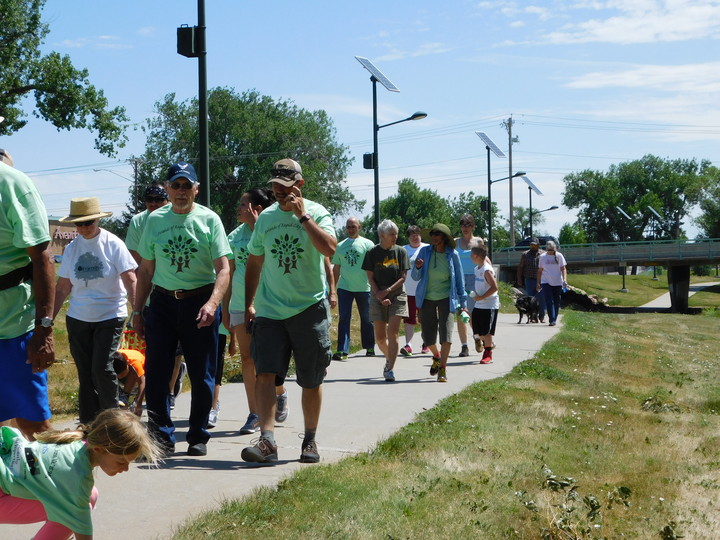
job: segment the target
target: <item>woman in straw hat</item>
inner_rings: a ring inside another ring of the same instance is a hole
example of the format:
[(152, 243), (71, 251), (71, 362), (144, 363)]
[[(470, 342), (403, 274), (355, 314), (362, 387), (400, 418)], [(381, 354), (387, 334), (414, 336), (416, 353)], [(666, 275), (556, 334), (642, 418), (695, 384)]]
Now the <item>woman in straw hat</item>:
[[(416, 292), (416, 303), (420, 311), (421, 325), (423, 342), (428, 346), (433, 356), (430, 375), (437, 375), (437, 382), (447, 382), (446, 368), (452, 342), (453, 314), (460, 308), (467, 316), (466, 297), (462, 267), (456, 248), (456, 242), (447, 226), (437, 222), (432, 228), (423, 230), (422, 239), (430, 244), (421, 249), (415, 261), (415, 265), (412, 271), (412, 277), (419, 281)], [(440, 350), (436, 347), (439, 329)]]
[(101, 211), (98, 197), (71, 199), (70, 214), (59, 221), (76, 225), (78, 235), (65, 249), (62, 262), (58, 270), (54, 312), (55, 318), (65, 299), (70, 295), (69, 306), (66, 319), (70, 350), (76, 364), (79, 380), (79, 421), (84, 424), (91, 422), (100, 410), (117, 407), (118, 390), (116, 373), (113, 368), (112, 355), (118, 348), (127, 314), (127, 300), (134, 306), (137, 264), (121, 239), (99, 226), (99, 220), (113, 214)]

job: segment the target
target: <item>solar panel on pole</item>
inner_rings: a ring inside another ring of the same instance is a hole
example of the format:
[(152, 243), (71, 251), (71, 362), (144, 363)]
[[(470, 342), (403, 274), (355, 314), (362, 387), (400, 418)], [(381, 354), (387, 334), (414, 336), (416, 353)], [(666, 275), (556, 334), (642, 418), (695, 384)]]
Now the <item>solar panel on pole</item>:
[(398, 88), (375, 66), (366, 58), (358, 56), (354, 56), (371, 74), (375, 79), (379, 82), (388, 90), (394, 92), (400, 92)]
[(476, 131), (476, 133), (490, 150), (499, 158), (505, 158), (506, 156), (502, 151), (485, 133), (480, 131)]
[(522, 178), (528, 186), (531, 189), (538, 195), (542, 196), (543, 194), (527, 176), (522, 176)]
[(654, 214), (654, 216), (661, 220), (663, 220), (663, 218), (653, 207), (648, 205), (648, 209)]
[(616, 208), (621, 215), (623, 215), (626, 219), (630, 220), (632, 219), (621, 207), (617, 206), (616, 207)]

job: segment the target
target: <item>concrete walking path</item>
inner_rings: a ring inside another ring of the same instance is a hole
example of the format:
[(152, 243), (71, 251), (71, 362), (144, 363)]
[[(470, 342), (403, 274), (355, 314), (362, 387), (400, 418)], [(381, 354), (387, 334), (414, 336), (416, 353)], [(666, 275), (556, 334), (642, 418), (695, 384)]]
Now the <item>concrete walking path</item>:
[[(298, 463), (303, 427), (300, 399), (301, 391), (292, 378), (287, 380), (290, 412), (286, 422), (277, 426), (275, 435), (279, 446), (279, 463), (273, 466), (244, 463), (239, 454), (257, 435), (239, 436), (237, 432), (246, 419), (248, 412), (243, 384), (225, 384), (222, 389), (220, 417), (208, 446), (208, 456), (198, 458), (185, 456), (187, 446), (184, 442), (190, 401), (189, 393), (180, 394), (173, 416), (177, 427), (177, 452), (156, 470), (134, 463), (128, 472), (111, 478), (96, 469), (95, 477), (100, 496), (94, 515), (95, 538), (106, 540), (147, 540), (172, 538), (174, 528), (201, 512), (217, 508), (223, 500), (244, 497), (260, 486), (272, 486), (299, 468), (318, 466)], [(413, 341), (414, 356), (398, 358), (395, 369), (396, 383), (385, 382), (382, 376), (384, 357), (365, 358), (364, 353), (350, 356), (346, 362), (331, 362), (323, 388), (324, 399), (317, 439), (322, 463), (330, 463), (370, 449), (442, 399), (458, 392), (473, 382), (504, 376), (517, 364), (533, 356), (547, 340), (556, 335), (563, 323), (551, 328), (546, 324), (517, 324), (517, 314), (500, 314), (495, 339), (494, 363), (479, 365), (480, 356), (470, 344), (471, 355), (466, 358), (456, 357), (461, 347), (456, 337), (447, 369), (448, 383), (439, 383), (428, 374), (432, 355), (419, 355), (420, 337), (418, 332)], [(23, 540), (32, 537), (38, 526), (18, 526), (0, 525), (0, 537), (4, 540)]]
[[(657, 309), (666, 308), (671, 308), (671, 304), (670, 293), (668, 292), (661, 295), (652, 301), (645, 304), (640, 307)], [(720, 284), (720, 282), (699, 282), (701, 283), (690, 284), (689, 289), (689, 297), (693, 296), (696, 293), (704, 289)]]

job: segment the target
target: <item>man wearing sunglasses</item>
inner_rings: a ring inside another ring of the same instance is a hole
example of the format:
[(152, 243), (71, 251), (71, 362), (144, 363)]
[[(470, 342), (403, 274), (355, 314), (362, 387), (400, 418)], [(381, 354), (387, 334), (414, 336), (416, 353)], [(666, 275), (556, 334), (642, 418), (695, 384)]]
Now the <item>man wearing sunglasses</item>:
[(138, 273), (136, 305), (144, 305), (153, 285), (150, 305), (142, 312), (133, 312), (133, 325), (137, 333), (146, 339), (146, 398), (150, 428), (168, 455), (175, 450), (175, 427), (170, 416), (170, 396), (169, 383), (175, 362), (175, 352), (179, 340), (183, 351), (192, 388), (188, 435), (188, 456), (206, 455), (210, 436), (207, 427), (214, 392), (220, 304), (229, 282), (229, 256), (231, 251), (221, 220), (215, 212), (195, 202), (199, 186), (195, 170), (189, 163), (181, 162), (170, 167), (165, 186), (171, 203), (156, 210), (149, 215), (138, 248), (142, 259)]
[(297, 384), (302, 387), (302, 400), (305, 429), (300, 458), (302, 463), (317, 463), (320, 459), (315, 440), (322, 400), (322, 385), (327, 368), (331, 361), (331, 344), (329, 334), (329, 309), (325, 294), (324, 258), (334, 256), (337, 246), (333, 218), (323, 206), (303, 197), (301, 191), (305, 181), (299, 164), (290, 158), (274, 163), (270, 182), (277, 201), (259, 215), (249, 244), (245, 279), (246, 325), (253, 330), (251, 349), (256, 368), (256, 399), (262, 436), (254, 446), (244, 448), (241, 455), (244, 461), (267, 463), (278, 462), (278, 448), (274, 436), (276, 397), (275, 389), (276, 377), (285, 380), (291, 354), (295, 360)]
[(151, 213), (165, 205), (168, 204), (168, 196), (166, 190), (159, 184), (154, 182), (146, 188), (144, 195), (145, 210), (135, 215), (130, 222), (125, 242), (128, 249), (138, 264), (141, 262), (141, 258), (137, 250), (144, 227), (148, 217)]

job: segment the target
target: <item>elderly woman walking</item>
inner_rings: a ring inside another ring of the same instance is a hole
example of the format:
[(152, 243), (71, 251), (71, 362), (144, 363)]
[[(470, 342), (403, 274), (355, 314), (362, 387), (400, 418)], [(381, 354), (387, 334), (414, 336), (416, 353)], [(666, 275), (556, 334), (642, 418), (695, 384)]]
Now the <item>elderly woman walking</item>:
[[(447, 382), (446, 367), (452, 343), (453, 315), (459, 308), (467, 314), (464, 276), (459, 256), (455, 249), (456, 243), (447, 225), (437, 223), (430, 229), (423, 231), (423, 240), (429, 241), (430, 245), (423, 247), (418, 254), (412, 273), (413, 278), (419, 280), (416, 292), (416, 302), (420, 312), (423, 342), (429, 347), (433, 357), (429, 375), (437, 375), (438, 382)], [(439, 330), (440, 350), (436, 346)]]
[(396, 244), (399, 230), (396, 224), (390, 220), (384, 220), (378, 226), (380, 243), (366, 253), (362, 266), (366, 271), (371, 289), (370, 316), (374, 326), (376, 344), (384, 355), (386, 360), (382, 375), (388, 383), (395, 381), (394, 368), (399, 348), (399, 329), (403, 318), (408, 317), (407, 296), (404, 289), (404, 284), (409, 266), (409, 258), (406, 250)]
[(70, 350), (77, 368), (79, 380), (79, 420), (83, 425), (92, 422), (100, 410), (118, 407), (118, 393), (117, 378), (113, 366), (113, 354), (117, 351), (127, 315), (127, 300), (135, 310), (136, 263), (123, 241), (113, 234), (99, 227), (99, 219), (111, 216), (111, 212), (101, 212), (98, 197), (71, 199), (70, 214), (59, 221), (74, 224), (79, 235), (66, 248), (58, 272), (53, 319), (57, 315), (65, 299), (70, 295), (66, 321)]
[(541, 291), (544, 295), (549, 321), (549, 326), (555, 326), (560, 309), (560, 304), (561, 292), (567, 285), (567, 274), (566, 261), (563, 255), (557, 251), (557, 247), (554, 241), (547, 241), (545, 248), (546, 252), (539, 256), (537, 275), (537, 291)]

